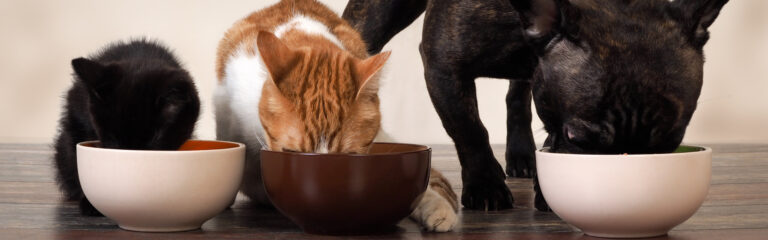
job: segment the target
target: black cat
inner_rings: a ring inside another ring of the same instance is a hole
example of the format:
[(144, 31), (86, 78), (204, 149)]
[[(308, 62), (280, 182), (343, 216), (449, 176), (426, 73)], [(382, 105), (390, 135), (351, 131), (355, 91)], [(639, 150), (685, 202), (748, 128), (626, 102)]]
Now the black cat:
[[(549, 134), (546, 144), (557, 152), (586, 153), (639, 153), (672, 151), (679, 145), (696, 106), (702, 85), (703, 47), (709, 36), (708, 29), (728, 0), (485, 0), (350, 0), (342, 17), (360, 32), (371, 54), (377, 53), (396, 34), (425, 12), (423, 37), (420, 47), (429, 94), (446, 131), (455, 143), (462, 169), (463, 190), (462, 203), (466, 208), (495, 210), (513, 207), (512, 196), (504, 181), (504, 173), (492, 153), (487, 132), (479, 118), (474, 81), (478, 76), (510, 79), (507, 101), (507, 126), (506, 173), (512, 177), (535, 177), (534, 144), (530, 126), (531, 119), (530, 100), (534, 99), (537, 112)], [(537, 209), (549, 210), (535, 182)]]
[(59, 122), (59, 134), (55, 142), (55, 161), (57, 173), (57, 181), (67, 200), (78, 200), (82, 215), (97, 216), (101, 215), (85, 197), (79, 182), (76, 158), (76, 144), (83, 141), (98, 140), (102, 141), (102, 147), (124, 149), (167, 150), (177, 149), (191, 136), (199, 114), (200, 103), (193, 80), (168, 49), (155, 42), (144, 40), (136, 40), (127, 43), (119, 42), (108, 46), (98, 53), (88, 58), (78, 58), (71, 61), (75, 76), (72, 88), (67, 92), (65, 109)]

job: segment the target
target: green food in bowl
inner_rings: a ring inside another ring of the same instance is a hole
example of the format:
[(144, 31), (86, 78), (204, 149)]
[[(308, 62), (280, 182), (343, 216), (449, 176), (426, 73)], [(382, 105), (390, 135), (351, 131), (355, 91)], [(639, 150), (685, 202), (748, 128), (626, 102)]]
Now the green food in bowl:
[(673, 153), (679, 153), (694, 152), (706, 150), (704, 148), (700, 147), (688, 146), (684, 145), (680, 145)]

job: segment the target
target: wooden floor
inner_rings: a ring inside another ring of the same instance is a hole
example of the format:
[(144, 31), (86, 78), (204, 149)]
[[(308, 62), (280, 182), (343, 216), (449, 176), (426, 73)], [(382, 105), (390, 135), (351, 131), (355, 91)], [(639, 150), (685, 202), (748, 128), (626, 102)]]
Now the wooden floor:
[[(274, 210), (255, 208), (239, 197), (235, 206), (204, 224), (201, 230), (178, 233), (140, 233), (121, 230), (111, 220), (101, 217), (80, 217), (75, 203), (60, 201), (60, 195), (53, 181), (53, 171), (51, 167), (51, 151), (47, 145), (0, 144), (0, 239), (224, 239), (318, 239), (331, 238), (303, 234), (299, 228)], [(768, 239), (768, 144), (762, 145), (712, 145), (714, 151), (712, 185), (707, 199), (702, 208), (689, 220), (676, 228), (667, 236), (656, 239)], [(532, 207), (531, 181), (527, 179), (509, 179), (507, 183), (516, 199), (516, 209), (496, 212), (461, 210), (459, 224), (454, 232), (440, 234), (422, 233), (415, 223), (405, 218), (399, 225), (399, 231), (390, 235), (362, 237), (368, 239), (547, 239), (595, 239), (582, 234), (559, 219), (555, 214), (535, 211)], [(457, 192), (461, 193), (460, 169), (454, 150), (450, 145), (433, 146), (433, 166), (444, 173), (452, 182)], [(498, 159), (503, 159), (503, 146), (493, 146)]]

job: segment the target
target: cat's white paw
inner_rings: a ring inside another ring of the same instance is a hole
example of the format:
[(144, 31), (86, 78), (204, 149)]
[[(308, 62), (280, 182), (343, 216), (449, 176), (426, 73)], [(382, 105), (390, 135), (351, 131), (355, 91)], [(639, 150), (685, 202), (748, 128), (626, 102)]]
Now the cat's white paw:
[(440, 204), (441, 206), (436, 207), (436, 210), (429, 215), (423, 224), (426, 230), (430, 231), (439, 232), (447, 232), (453, 230), (458, 220), (457, 214), (455, 213), (450, 205), (446, 203)]
[(427, 189), (423, 198), (417, 207), (411, 215), (412, 219), (413, 218), (421, 224), (425, 230), (436, 232), (447, 232), (453, 230), (459, 220), (456, 212), (449, 202), (449, 201), (430, 189)]

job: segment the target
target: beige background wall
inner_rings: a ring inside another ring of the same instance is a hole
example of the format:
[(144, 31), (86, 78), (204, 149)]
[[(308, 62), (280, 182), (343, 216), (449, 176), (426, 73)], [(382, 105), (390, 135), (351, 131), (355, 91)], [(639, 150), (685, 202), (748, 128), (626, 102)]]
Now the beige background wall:
[[(214, 86), (214, 59), (216, 46), (223, 33), (233, 22), (251, 12), (276, 2), (276, 0), (237, 0), (220, 1), (166, 0), (162, 1), (148, 0), (123, 1), (72, 0), (62, 1), (26, 0), (22, 1), (0, 0), (0, 142), (23, 142), (46, 143), (51, 141), (56, 131), (56, 122), (60, 113), (62, 96), (71, 83), (71, 71), (69, 63), (72, 58), (90, 54), (109, 42), (137, 36), (147, 36), (161, 40), (175, 50), (195, 79), (203, 101), (203, 113), (198, 124), (197, 135), (201, 138), (214, 138), (211, 97)], [(768, 62), (768, 5), (768, 0), (739, 0), (729, 3), (711, 28), (712, 37), (706, 48), (705, 82), (698, 109), (689, 128), (685, 141), (702, 143), (725, 142), (768, 143)], [(449, 143), (450, 139), (446, 135), (428, 97), (423, 77), (423, 71), (418, 49), (423, 18), (420, 18), (384, 48), (393, 52), (387, 73), (382, 83), (381, 92), (384, 130), (396, 141), (424, 143)], [(507, 81), (480, 79), (478, 83), (481, 116), (490, 132), (491, 143), (503, 143), (505, 138), (505, 95)], [(321, 0), (339, 13), (343, 10), (346, 0)], [(537, 141), (542, 142), (546, 135), (541, 129), (542, 124), (536, 119), (533, 126)]]

